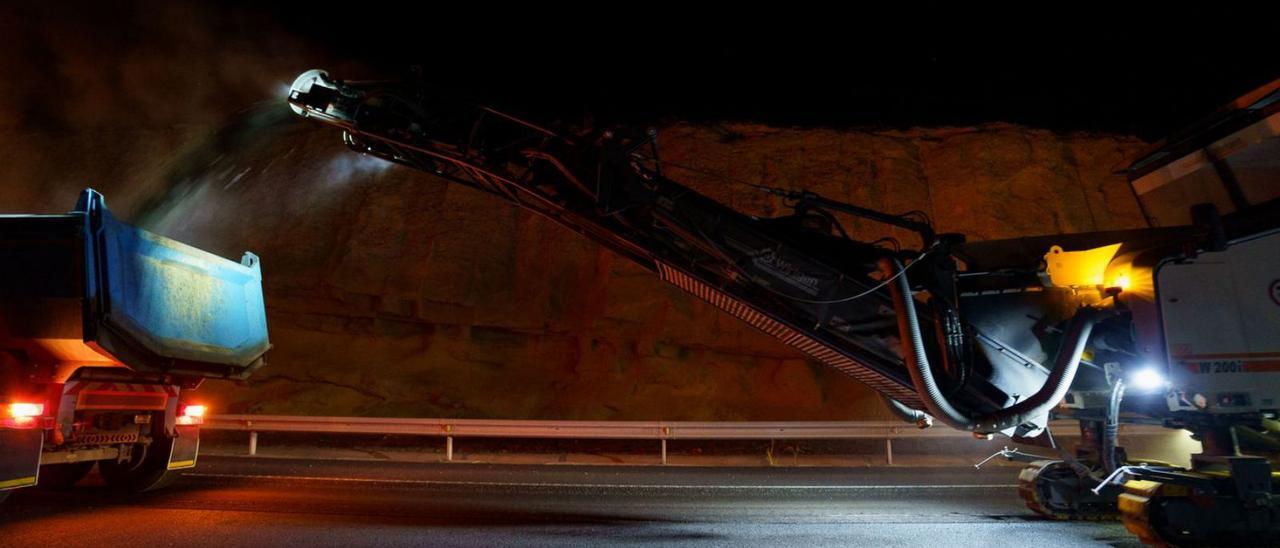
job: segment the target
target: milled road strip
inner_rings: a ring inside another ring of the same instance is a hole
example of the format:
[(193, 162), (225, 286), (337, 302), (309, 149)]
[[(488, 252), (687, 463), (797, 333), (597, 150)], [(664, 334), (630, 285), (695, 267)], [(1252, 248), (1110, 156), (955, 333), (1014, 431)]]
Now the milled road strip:
[(670, 489), (693, 490), (876, 490), (911, 489), (925, 490), (936, 489), (948, 489), (1015, 488), (1018, 484), (949, 484), (933, 485), (929, 484), (897, 485), (749, 485), (625, 484), (572, 483), (514, 482), (482, 482), (466, 481), (360, 478), (306, 476), (238, 474), (206, 473), (187, 473), (183, 477), (222, 479), (282, 480), (382, 484), (499, 487), (587, 488), (606, 489), (648, 489), (655, 490)]

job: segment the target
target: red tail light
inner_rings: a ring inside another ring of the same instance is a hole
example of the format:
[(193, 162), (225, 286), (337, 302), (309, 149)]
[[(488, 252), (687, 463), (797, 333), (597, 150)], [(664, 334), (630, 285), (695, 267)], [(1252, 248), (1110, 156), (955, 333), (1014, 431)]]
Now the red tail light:
[(182, 425), (196, 425), (203, 424), (203, 420), (207, 409), (205, 405), (186, 404), (181, 406), (177, 420), (177, 424)]
[(37, 420), (44, 415), (44, 403), (22, 402), (13, 402), (5, 405), (5, 414), (3, 418), (3, 425), (12, 428), (31, 428), (37, 426)]
[(8, 404), (8, 413), (11, 418), (30, 418), (42, 416), (44, 411), (44, 403), (36, 403), (17, 402)]

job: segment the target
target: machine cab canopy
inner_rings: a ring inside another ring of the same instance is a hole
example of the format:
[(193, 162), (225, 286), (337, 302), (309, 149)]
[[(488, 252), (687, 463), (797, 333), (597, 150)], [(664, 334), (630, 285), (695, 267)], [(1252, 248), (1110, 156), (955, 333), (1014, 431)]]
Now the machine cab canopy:
[(1244, 210), (1280, 197), (1280, 80), (1276, 80), (1245, 95), (1184, 131), (1158, 143), (1132, 163), (1128, 170), (1128, 178), (1148, 223), (1154, 227), (1192, 224), (1190, 209), (1194, 204), (1211, 203), (1223, 214)]

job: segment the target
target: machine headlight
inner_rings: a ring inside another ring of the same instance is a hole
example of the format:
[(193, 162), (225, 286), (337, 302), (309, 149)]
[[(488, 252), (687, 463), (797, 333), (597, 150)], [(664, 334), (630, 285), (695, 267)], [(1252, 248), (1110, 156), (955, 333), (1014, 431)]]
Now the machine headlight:
[(1128, 376), (1128, 384), (1135, 390), (1145, 392), (1152, 392), (1161, 390), (1167, 387), (1168, 382), (1164, 375), (1153, 366), (1146, 366), (1134, 372)]

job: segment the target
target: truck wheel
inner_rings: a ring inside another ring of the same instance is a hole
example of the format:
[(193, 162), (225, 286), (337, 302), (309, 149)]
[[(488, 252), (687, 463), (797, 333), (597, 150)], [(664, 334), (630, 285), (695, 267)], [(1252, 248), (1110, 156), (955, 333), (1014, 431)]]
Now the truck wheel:
[(130, 459), (125, 461), (106, 460), (99, 462), (99, 471), (104, 480), (109, 486), (130, 492), (139, 493), (163, 488), (173, 483), (181, 473), (167, 469), (173, 438), (158, 436), (149, 446), (135, 445)]
[(94, 461), (76, 462), (44, 465), (39, 468), (38, 486), (58, 489), (65, 489), (73, 486), (85, 477), (94, 466)]

